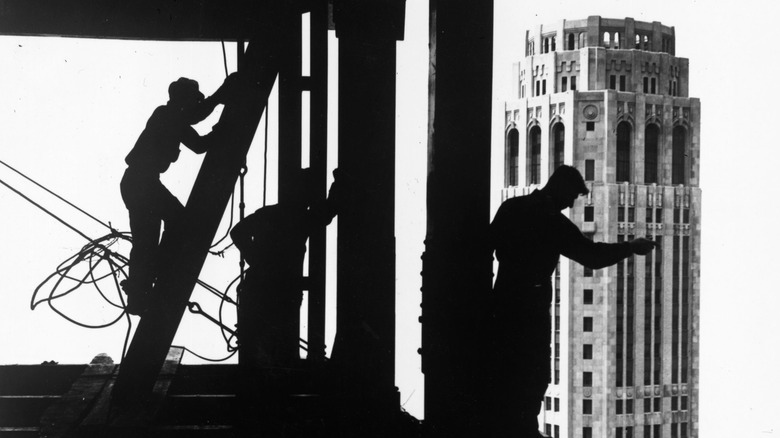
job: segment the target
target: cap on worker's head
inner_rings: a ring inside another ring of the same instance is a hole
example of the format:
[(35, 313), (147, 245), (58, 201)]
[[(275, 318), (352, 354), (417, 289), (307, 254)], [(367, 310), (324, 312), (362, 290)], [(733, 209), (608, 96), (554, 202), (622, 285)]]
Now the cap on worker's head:
[(203, 94), (199, 90), (199, 85), (197, 81), (187, 78), (182, 77), (170, 84), (168, 91), (170, 101), (175, 102), (188, 100), (194, 96), (201, 99), (203, 98)]
[(556, 169), (550, 177), (547, 183), (548, 186), (558, 189), (568, 189), (574, 191), (576, 190), (579, 194), (585, 195), (589, 193), (589, 191), (580, 172), (574, 167), (566, 165), (562, 165)]

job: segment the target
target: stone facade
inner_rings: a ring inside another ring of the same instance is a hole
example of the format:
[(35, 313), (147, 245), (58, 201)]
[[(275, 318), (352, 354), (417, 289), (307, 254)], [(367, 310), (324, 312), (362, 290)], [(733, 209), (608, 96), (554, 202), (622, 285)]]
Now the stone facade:
[(675, 28), (627, 19), (606, 19), (592, 15), (584, 20), (566, 20), (526, 32), (526, 57), (514, 66), (515, 82), (514, 97), (505, 103), (505, 181), (503, 199), (528, 193), (547, 179), (557, 165), (564, 163), (579, 168), (592, 192), (579, 200), (567, 214), (594, 241), (616, 242), (642, 236), (659, 240), (661, 248), (648, 257), (635, 257), (594, 273), (564, 258), (556, 275), (556, 297), (553, 307), (553, 379), (539, 421), (552, 437), (586, 438), (590, 437), (613, 438), (698, 437), (699, 280), (700, 276), (701, 192), (699, 185), (700, 149), (700, 99), (688, 97), (688, 60), (675, 56)]

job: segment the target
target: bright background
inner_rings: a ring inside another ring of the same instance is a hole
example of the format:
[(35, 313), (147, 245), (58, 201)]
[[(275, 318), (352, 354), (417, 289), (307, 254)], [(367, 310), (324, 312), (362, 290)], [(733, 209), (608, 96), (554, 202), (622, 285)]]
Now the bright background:
[[(566, 1), (528, 2), (497, 0), (495, 30), (495, 123), (494, 167), (502, 169), (502, 101), (510, 97), (511, 64), (522, 58), (524, 30), (538, 24), (597, 15), (657, 22), (676, 27), (677, 55), (690, 59), (690, 95), (702, 99), (702, 135), (703, 236), (702, 240), (700, 425), (701, 437), (771, 437), (780, 434), (778, 391), (780, 386), (779, 324), (776, 315), (780, 306), (773, 254), (780, 246), (773, 223), (780, 215), (772, 184), (780, 152), (774, 125), (778, 119), (777, 103), (780, 99), (773, 49), (778, 38), (774, 18), (780, 10), (774, 3), (756, 1)], [(0, 37), (0, 158), (116, 228), (127, 230), (127, 216), (117, 188), (125, 166), (123, 160), (155, 107), (167, 101), (167, 84), (181, 76), (197, 79), (206, 94), (212, 93), (225, 77), (220, 43), (173, 43), (45, 38)], [(28, 309), (32, 291), (60, 262), (79, 250), (85, 241), (5, 188), (0, 186), (0, 243), (0, 363), (39, 363), (47, 359), (65, 363), (85, 363), (102, 351), (118, 360), (126, 331), (124, 322), (103, 330), (89, 330), (72, 325), (43, 305), (33, 312)], [(397, 183), (398, 316), (397, 381), (406, 410), (422, 417), (422, 377), (419, 371), (419, 293), (425, 217), (425, 201), (428, 47), (426, 1), (407, 1), (406, 39), (398, 44)], [(175, 342), (211, 357), (224, 356), (224, 343), (218, 331), (203, 318), (187, 315)], [(93, 238), (105, 234), (103, 227), (60, 204), (0, 165), (0, 178), (47, 206)], [(202, 158), (185, 150), (176, 164), (164, 176), (164, 182), (184, 203)], [(247, 201), (250, 213), (262, 204), (262, 125), (249, 157)], [(64, 309), (80, 319), (93, 322), (109, 320), (113, 310), (99, 304), (93, 291), (71, 299)], [(222, 288), (238, 271), (234, 249), (223, 258), (210, 257), (202, 278)], [(275, 104), (270, 105), (269, 181), (275, 180)], [(200, 289), (193, 298), (214, 312), (217, 301)], [(493, 208), (497, 208), (501, 172), (494, 172)], [(197, 127), (205, 134), (216, 121), (217, 114)], [(235, 67), (235, 48), (228, 44), (228, 66)], [(329, 135), (334, 146), (337, 133), (333, 116)], [(269, 188), (269, 203), (275, 202), (275, 191)]]

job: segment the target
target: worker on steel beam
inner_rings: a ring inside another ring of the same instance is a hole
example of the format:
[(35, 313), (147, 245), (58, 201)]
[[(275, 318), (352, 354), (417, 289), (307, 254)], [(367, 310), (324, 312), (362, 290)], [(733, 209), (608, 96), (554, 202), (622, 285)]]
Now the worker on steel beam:
[(492, 399), (490, 405), (494, 419), (493, 437), (540, 437), (537, 419), (551, 375), (551, 323), (550, 308), (552, 297), (551, 278), (561, 254), (591, 269), (600, 269), (614, 264), (635, 254), (646, 255), (658, 245), (644, 237), (621, 243), (597, 243), (586, 237), (561, 211), (572, 206), (579, 196), (589, 192), (580, 173), (574, 167), (564, 166), (557, 168), (545, 186), (528, 195), (509, 199), (500, 206), (490, 227), (490, 243), (499, 263), (498, 272), (493, 293), (493, 365), (489, 395)]
[(183, 204), (160, 182), (160, 177), (179, 156), (181, 143), (197, 154), (205, 153), (214, 143), (214, 131), (202, 137), (192, 126), (200, 122), (210, 115), (218, 104), (224, 104), (236, 81), (232, 74), (212, 96), (205, 99), (197, 81), (183, 77), (170, 84), (168, 104), (156, 108), (125, 161), (128, 166), (120, 183), (122, 198), (129, 212), (129, 219), (133, 245), (130, 253), (128, 278), (121, 283), (128, 300), (126, 310), (130, 314), (140, 315), (147, 309), (151, 290), (156, 279), (161, 226), (163, 220), (168, 228), (180, 218), (184, 210)]
[(311, 169), (300, 170), (294, 192), (287, 201), (261, 208), (238, 223), (231, 231), (231, 238), (243, 257), (249, 265), (245, 278), (239, 288), (239, 343), (248, 366), (256, 365), (266, 367), (293, 367), (299, 358), (299, 315), (304, 287), (303, 268), (307, 240), (316, 229), (327, 226), (338, 213), (338, 177), (331, 187), (327, 198), (324, 202), (314, 203), (317, 190)]

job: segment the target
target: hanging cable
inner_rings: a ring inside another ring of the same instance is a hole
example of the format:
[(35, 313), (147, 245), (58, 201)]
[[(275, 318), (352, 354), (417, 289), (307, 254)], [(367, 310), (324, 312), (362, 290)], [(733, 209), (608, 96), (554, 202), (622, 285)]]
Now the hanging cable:
[(108, 224), (98, 219), (89, 213), (57, 194), (26, 175), (8, 164), (0, 159), (0, 163), (21, 176), (32, 183), (63, 202), (79, 211), (100, 224), (109, 229), (112, 230), (114, 229)]
[(269, 111), (268, 103), (266, 103), (265, 116), (264, 142), (263, 175), (263, 207), (267, 206), (266, 202), (267, 186), (267, 175), (268, 143)]
[(91, 240), (89, 237), (62, 219), (50, 211), (34, 201), (16, 189), (11, 186), (1, 179), (0, 180), (0, 184), (4, 185), (15, 193), (23, 198), (49, 215), (58, 221), (90, 242)]
[(228, 70), (227, 60), (225, 44), (224, 40), (222, 40), (221, 43), (223, 58), (224, 68), (226, 77), (229, 75)]

